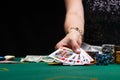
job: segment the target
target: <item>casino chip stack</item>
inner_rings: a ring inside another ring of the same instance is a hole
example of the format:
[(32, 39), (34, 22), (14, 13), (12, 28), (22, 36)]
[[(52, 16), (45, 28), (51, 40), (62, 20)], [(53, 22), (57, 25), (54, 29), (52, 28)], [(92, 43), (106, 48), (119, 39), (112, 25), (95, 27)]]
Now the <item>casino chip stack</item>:
[(114, 51), (112, 50), (114, 49), (112, 45), (112, 48), (111, 45), (105, 44), (104, 44), (102, 48), (102, 53), (100, 54), (96, 54), (96, 65), (107, 65), (114, 62), (114, 61), (113, 58), (114, 60), (113, 55)]
[(110, 62), (110, 54), (97, 54), (96, 57), (96, 65), (108, 65)]

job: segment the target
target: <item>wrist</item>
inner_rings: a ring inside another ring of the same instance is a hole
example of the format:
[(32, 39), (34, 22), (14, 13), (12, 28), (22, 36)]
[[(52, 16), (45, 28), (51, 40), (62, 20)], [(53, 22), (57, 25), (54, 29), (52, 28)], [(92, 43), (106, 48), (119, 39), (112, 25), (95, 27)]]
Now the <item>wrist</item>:
[(72, 34), (79, 37), (80, 40), (81, 38), (82, 42), (84, 40), (83, 35), (83, 30), (82, 30), (78, 27), (72, 27), (66, 30), (69, 30), (65, 33), (68, 34)]
[(78, 32), (80, 35), (81, 36), (83, 36), (83, 31), (78, 27), (71, 27), (71, 29), (70, 27), (66, 33), (67, 33), (67, 34), (74, 31)]

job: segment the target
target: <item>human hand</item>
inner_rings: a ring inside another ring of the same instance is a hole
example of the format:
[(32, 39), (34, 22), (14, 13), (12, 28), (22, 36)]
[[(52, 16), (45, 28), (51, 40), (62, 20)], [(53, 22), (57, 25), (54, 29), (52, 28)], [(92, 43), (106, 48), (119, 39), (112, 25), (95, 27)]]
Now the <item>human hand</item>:
[(67, 34), (61, 41), (56, 44), (55, 48), (57, 49), (61, 47), (67, 47), (71, 49), (76, 53), (79, 54), (80, 52), (80, 47), (82, 43), (82, 36), (78, 31), (74, 30), (73, 30)]

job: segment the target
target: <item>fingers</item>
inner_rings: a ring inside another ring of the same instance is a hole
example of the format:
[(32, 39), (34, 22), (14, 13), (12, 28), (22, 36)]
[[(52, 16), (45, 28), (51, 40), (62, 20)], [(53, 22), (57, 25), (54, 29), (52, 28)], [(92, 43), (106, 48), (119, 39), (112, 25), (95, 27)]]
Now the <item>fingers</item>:
[(61, 47), (65, 47), (66, 43), (64, 41), (64, 39), (62, 40), (56, 44), (55, 49), (57, 49)]
[(59, 43), (57, 43), (55, 47), (55, 49), (57, 49), (61, 47), (63, 47), (63, 45)]
[(75, 53), (80, 54), (81, 50), (80, 52), (80, 45), (75, 41), (71, 41), (72, 49)]
[(72, 41), (68, 42), (71, 44), (66, 44), (61, 41), (61, 43), (60, 41), (57, 45), (56, 43), (55, 49), (57, 49), (61, 47), (67, 47), (72, 49), (75, 53), (80, 54), (81, 50), (80, 52), (80, 46), (76, 41)]
[(80, 54), (81, 50), (80, 52), (80, 48), (82, 41), (81, 37), (78, 37), (71, 34), (73, 33), (69, 34), (59, 42), (56, 44), (55, 49), (57, 49), (61, 47), (67, 47), (73, 50), (75, 53)]

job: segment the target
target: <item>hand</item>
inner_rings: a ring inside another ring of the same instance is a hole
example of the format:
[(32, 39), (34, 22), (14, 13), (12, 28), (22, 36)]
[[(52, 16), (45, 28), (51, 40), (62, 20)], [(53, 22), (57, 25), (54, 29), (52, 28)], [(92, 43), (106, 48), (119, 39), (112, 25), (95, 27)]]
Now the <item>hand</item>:
[(77, 31), (75, 30), (73, 30), (67, 34), (61, 41), (56, 44), (55, 48), (57, 49), (61, 47), (67, 47), (73, 50), (74, 52), (79, 54), (80, 52), (80, 47), (82, 43), (82, 38), (81, 34)]

